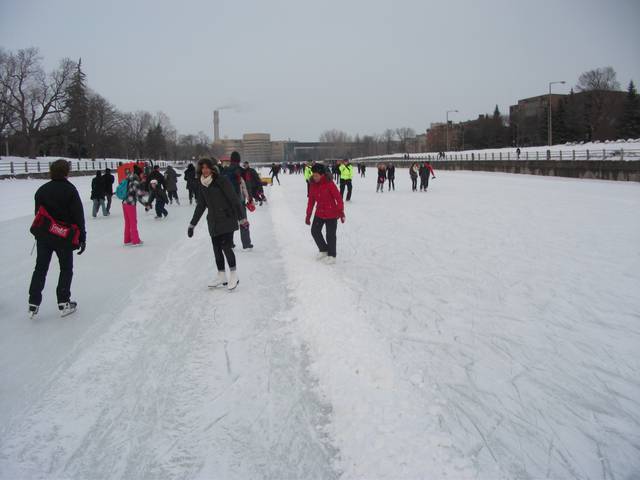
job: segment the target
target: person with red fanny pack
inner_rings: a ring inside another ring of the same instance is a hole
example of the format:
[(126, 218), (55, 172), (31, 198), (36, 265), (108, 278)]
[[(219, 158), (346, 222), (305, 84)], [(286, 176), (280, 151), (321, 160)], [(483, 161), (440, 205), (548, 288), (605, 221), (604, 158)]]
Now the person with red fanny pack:
[(37, 259), (29, 290), (29, 311), (32, 318), (38, 314), (48, 270), (53, 253), (57, 255), (60, 265), (60, 273), (56, 292), (59, 311), (63, 317), (72, 313), (77, 309), (77, 302), (71, 300), (71, 286), (73, 275), (73, 251), (77, 249), (80, 256), (86, 249), (86, 233), (83, 206), (77, 190), (67, 179), (70, 169), (70, 163), (64, 160), (58, 160), (50, 164), (50, 173), (51, 181), (40, 187), (35, 194), (35, 205), (36, 217), (31, 228), (32, 234), (36, 237)]
[[(305, 224), (312, 225), (311, 232), (319, 251), (317, 258), (328, 264), (335, 264), (336, 258), (336, 243), (337, 221), (345, 222), (344, 205), (340, 192), (328, 172), (323, 165), (317, 164), (312, 167), (312, 174), (310, 179), (308, 200)], [(321, 229), (326, 226), (326, 241)], [(315, 214), (312, 223), (311, 216), (315, 206)]]

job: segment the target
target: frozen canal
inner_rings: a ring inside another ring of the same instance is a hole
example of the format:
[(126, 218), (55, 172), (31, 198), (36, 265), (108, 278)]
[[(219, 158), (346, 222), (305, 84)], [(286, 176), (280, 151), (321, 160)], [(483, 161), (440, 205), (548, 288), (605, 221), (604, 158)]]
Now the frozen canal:
[[(306, 188), (301, 176), (282, 176), (282, 186), (265, 189), (270, 203), (250, 215), (255, 252), (237, 252), (240, 286), (234, 294), (206, 289), (215, 271), (210, 241), (202, 221), (193, 239), (185, 237), (192, 207), (172, 207), (167, 221), (157, 222), (139, 210), (143, 249), (122, 248), (122, 212), (116, 200), (110, 218), (88, 219), (88, 251), (76, 260), (73, 294), (80, 306), (75, 316), (59, 319), (54, 305), (56, 266), (52, 264), (40, 317), (32, 322), (26, 315), (27, 288), (35, 259), (29, 256), (33, 242), (28, 230), (33, 211), (32, 196), (41, 180), (0, 181), (0, 478), (204, 478), (323, 478), (638, 479), (640, 468), (640, 184), (465, 172), (438, 172), (428, 193), (411, 193), (407, 170), (396, 171), (397, 192), (375, 194), (375, 171), (370, 168), (366, 179), (355, 178), (353, 201), (346, 206), (347, 223), (338, 228), (338, 264), (330, 267), (315, 262), (315, 246), (304, 222)], [(87, 200), (89, 178), (72, 179)]]

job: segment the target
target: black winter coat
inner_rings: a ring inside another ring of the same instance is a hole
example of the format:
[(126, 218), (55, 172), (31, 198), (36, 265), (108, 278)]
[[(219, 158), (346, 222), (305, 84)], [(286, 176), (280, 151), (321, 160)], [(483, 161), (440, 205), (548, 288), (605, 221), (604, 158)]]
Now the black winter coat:
[(395, 179), (395, 166), (389, 166), (387, 169), (387, 178), (390, 179)]
[(229, 180), (223, 175), (218, 174), (211, 184), (206, 188), (198, 178), (197, 191), (197, 203), (191, 223), (193, 226), (197, 225), (205, 210), (208, 210), (207, 220), (209, 232), (212, 237), (238, 230), (239, 221), (244, 218), (240, 202), (239, 197), (235, 192)]
[(197, 190), (196, 175), (196, 171), (193, 165), (189, 165), (185, 171), (184, 172), (184, 177), (187, 185), (187, 189), (190, 190)]
[(106, 195), (105, 188), (105, 184), (104, 180), (102, 176), (98, 177), (94, 177), (92, 180), (91, 189), (91, 200), (96, 200), (105, 199)]
[(64, 178), (63, 180), (53, 180), (41, 186), (37, 191), (35, 195), (35, 212), (37, 212), (42, 205), (55, 220), (69, 224), (76, 224), (80, 230), (80, 242), (86, 241), (86, 235), (84, 213), (82, 203), (76, 187)]
[(105, 194), (108, 195), (113, 195), (114, 191), (113, 192), (113, 187), (115, 180), (114, 176), (111, 174), (106, 174), (101, 178), (103, 178), (105, 187)]
[(165, 172), (166, 186), (166, 191), (177, 191), (178, 187), (177, 186), (177, 180), (180, 175), (170, 165)]

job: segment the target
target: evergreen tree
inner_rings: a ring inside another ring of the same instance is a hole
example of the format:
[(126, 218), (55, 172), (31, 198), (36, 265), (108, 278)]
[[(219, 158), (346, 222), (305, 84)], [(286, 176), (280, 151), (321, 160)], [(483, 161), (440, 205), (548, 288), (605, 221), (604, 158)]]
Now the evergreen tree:
[(559, 102), (557, 109), (552, 112), (552, 130), (554, 143), (564, 143), (568, 141), (567, 129), (566, 122), (566, 103), (565, 98)]
[(633, 80), (631, 80), (628, 87), (624, 108), (619, 127), (619, 131), (622, 138), (627, 139), (640, 137), (640, 97), (639, 97)]
[(146, 138), (146, 144), (148, 156), (156, 161), (166, 157), (166, 139), (161, 125), (159, 123), (148, 130)]
[(86, 76), (82, 70), (81, 59), (77, 62), (77, 68), (73, 75), (69, 86), (67, 89), (67, 99), (65, 107), (67, 114), (66, 129), (69, 155), (75, 157), (80, 158), (87, 155), (86, 137), (87, 133), (88, 111), (88, 99), (86, 83)]

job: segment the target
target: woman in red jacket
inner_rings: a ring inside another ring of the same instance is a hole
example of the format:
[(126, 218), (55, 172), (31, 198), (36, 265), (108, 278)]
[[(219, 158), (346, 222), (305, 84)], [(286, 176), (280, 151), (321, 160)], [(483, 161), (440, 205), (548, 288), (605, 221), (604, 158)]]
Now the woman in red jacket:
[[(312, 175), (310, 184), (306, 217), (306, 225), (312, 225), (311, 233), (319, 249), (318, 260), (324, 260), (328, 264), (335, 264), (336, 258), (336, 240), (337, 222), (339, 218), (343, 224), (345, 222), (344, 205), (339, 191), (332, 179), (328, 177), (324, 166), (317, 164), (312, 167)], [(322, 233), (322, 229), (326, 224), (326, 242)], [(312, 224), (311, 217), (315, 205), (316, 209)]]

